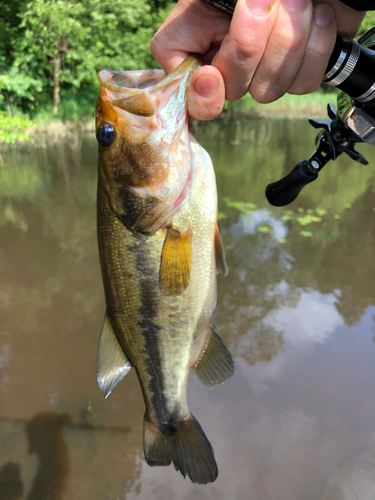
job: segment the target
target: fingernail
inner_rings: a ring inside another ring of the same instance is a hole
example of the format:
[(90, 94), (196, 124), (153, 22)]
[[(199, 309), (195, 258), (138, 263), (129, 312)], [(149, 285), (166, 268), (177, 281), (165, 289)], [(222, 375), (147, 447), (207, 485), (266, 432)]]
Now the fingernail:
[(195, 90), (201, 97), (208, 98), (212, 97), (216, 92), (218, 88), (218, 82), (216, 78), (212, 75), (202, 75), (195, 81)]
[(307, 0), (282, 0), (282, 3), (287, 10), (294, 12), (303, 12), (307, 7)]
[(314, 20), (317, 25), (321, 27), (328, 28), (331, 24), (333, 20), (334, 14), (332, 8), (327, 5), (321, 4), (316, 7), (314, 11)]
[(268, 14), (271, 10), (275, 0), (247, 0), (247, 4), (249, 9), (254, 15), (261, 16)]

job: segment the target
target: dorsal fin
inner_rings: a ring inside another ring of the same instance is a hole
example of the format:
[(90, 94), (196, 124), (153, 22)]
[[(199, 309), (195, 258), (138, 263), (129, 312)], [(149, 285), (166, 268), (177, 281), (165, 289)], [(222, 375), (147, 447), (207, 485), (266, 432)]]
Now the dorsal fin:
[(215, 228), (215, 253), (216, 263), (217, 273), (221, 272), (225, 277), (228, 273), (228, 269), (226, 261), (225, 252), (218, 221), (217, 220)]
[(235, 368), (233, 359), (230, 353), (218, 335), (216, 334), (214, 325), (210, 324), (210, 331), (206, 346), (197, 362), (193, 368), (195, 374), (202, 385), (206, 387), (211, 388), (221, 384), (228, 379), (234, 374)]
[(168, 228), (162, 251), (161, 257), (159, 277), (159, 285), (164, 294), (170, 296), (177, 296), (182, 294), (186, 289), (188, 285), (190, 277), (192, 252), (191, 244), (192, 234), (190, 229), (182, 234), (179, 231), (172, 228)]
[(129, 371), (131, 367), (131, 364), (124, 353), (114, 333), (109, 319), (106, 312), (99, 342), (97, 358), (97, 379), (99, 387), (106, 398)]

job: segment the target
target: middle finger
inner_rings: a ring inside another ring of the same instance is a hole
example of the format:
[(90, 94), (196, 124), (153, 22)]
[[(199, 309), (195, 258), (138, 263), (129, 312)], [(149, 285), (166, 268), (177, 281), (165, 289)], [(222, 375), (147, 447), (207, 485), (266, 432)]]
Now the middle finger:
[(226, 94), (226, 100), (237, 100), (247, 93), (251, 79), (263, 55), (268, 39), (277, 16), (280, 0), (238, 0), (228, 32), (223, 41), (218, 52), (211, 63), (222, 73), (225, 82)]
[(251, 82), (249, 91), (256, 100), (263, 103), (271, 102), (279, 98), (287, 92), (297, 73), (302, 61), (310, 34), (312, 21), (312, 4), (310, 0), (282, 0), (280, 6), (278, 17), (274, 25), (261, 61)]

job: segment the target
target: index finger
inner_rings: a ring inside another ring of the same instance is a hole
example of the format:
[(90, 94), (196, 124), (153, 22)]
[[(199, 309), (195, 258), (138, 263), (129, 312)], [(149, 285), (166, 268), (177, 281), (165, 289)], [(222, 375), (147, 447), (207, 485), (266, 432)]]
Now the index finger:
[(228, 15), (210, 6), (199, 0), (192, 1), (186, 0), (180, 0), (170, 14), (153, 38), (150, 45), (152, 54), (161, 65), (167, 74), (174, 70), (190, 53), (197, 53), (202, 55), (209, 51), (212, 45), (220, 44), (228, 30), (231, 19)]
[(238, 0), (229, 30), (221, 45), (220, 49), (213, 60), (213, 65), (218, 68), (224, 77), (226, 88), (226, 99), (231, 100), (237, 100), (247, 93), (253, 75), (263, 55), (269, 37), (278, 14), (280, 0)]

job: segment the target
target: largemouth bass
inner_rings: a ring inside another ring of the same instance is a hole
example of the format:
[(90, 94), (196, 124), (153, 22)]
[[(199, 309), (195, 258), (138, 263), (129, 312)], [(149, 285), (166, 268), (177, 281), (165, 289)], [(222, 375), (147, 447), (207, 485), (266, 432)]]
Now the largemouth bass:
[(106, 314), (98, 348), (97, 375), (99, 386), (106, 397), (133, 366), (136, 371), (145, 400), (144, 435), (144, 454), (148, 465), (167, 465), (171, 463), (194, 482), (204, 484), (215, 480), (218, 473), (212, 447), (199, 424), (188, 409), (186, 392), (189, 372), (193, 369), (200, 382), (210, 388), (220, 384), (234, 373), (233, 359), (210, 323), (216, 303), (216, 269), (226, 274), (227, 270), (223, 246), (217, 221), (217, 199), (215, 175), (209, 156), (189, 132), (187, 113), (187, 93), (192, 74), (199, 66), (198, 60), (191, 55), (168, 77), (162, 70), (120, 72), (103, 70), (99, 73), (100, 93), (96, 110), (96, 127), (99, 146), (98, 215), (98, 235), (100, 259), (106, 302)]

